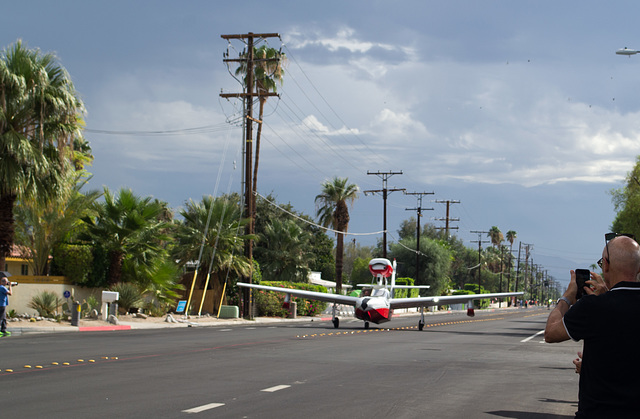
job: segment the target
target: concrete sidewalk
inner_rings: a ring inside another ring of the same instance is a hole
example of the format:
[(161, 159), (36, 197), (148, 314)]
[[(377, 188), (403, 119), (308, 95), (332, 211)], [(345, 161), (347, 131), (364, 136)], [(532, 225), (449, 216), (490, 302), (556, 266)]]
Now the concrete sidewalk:
[(295, 319), (278, 318), (258, 317), (253, 320), (248, 320), (240, 318), (226, 319), (218, 319), (214, 317), (203, 317), (197, 318), (193, 316), (188, 319), (184, 319), (178, 316), (173, 316), (176, 322), (160, 321), (157, 317), (152, 320), (147, 319), (125, 320), (119, 319), (117, 324), (108, 324), (102, 321), (95, 321), (85, 320), (81, 321), (79, 326), (72, 326), (68, 323), (58, 323), (41, 321), (34, 325), (20, 324), (25, 322), (8, 322), (6, 329), (14, 335), (18, 335), (36, 333), (66, 333), (100, 331), (111, 331), (141, 329), (160, 329), (175, 328), (198, 327), (215, 327), (237, 325), (270, 324), (317, 321), (327, 320), (331, 317), (299, 317)]

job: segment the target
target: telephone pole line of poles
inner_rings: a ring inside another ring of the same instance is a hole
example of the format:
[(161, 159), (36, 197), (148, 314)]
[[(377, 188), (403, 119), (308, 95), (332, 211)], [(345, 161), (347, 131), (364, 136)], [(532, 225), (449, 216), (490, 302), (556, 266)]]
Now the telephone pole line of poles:
[(387, 184), (388, 178), (394, 175), (400, 175), (404, 173), (402, 171), (396, 172), (381, 172), (379, 171), (375, 172), (367, 171), (367, 175), (374, 175), (379, 176), (382, 180), (382, 189), (378, 190), (371, 190), (363, 191), (366, 197), (369, 193), (373, 194), (381, 192), (383, 197), (383, 258), (387, 258), (387, 200), (388, 192), (401, 191), (406, 191), (406, 188), (398, 188), (388, 189)]
[[(253, 117), (253, 97), (268, 96), (277, 96), (277, 93), (267, 92), (258, 93), (254, 92), (254, 66), (256, 61), (265, 61), (254, 59), (254, 48), (255, 40), (281, 36), (277, 33), (263, 33), (257, 34), (250, 32), (246, 34), (220, 35), (229, 42), (234, 39), (246, 41), (247, 48), (246, 56), (233, 59), (228, 58), (222, 59), (226, 63), (235, 62), (246, 63), (244, 93), (219, 94), (223, 98), (242, 98), (244, 103), (244, 136), (243, 151), (245, 156), (243, 177), (244, 191), (244, 215), (249, 221), (244, 231), (248, 235), (254, 235), (255, 210), (252, 181), (253, 161), (253, 123), (263, 123)], [(246, 288), (244, 294), (243, 317), (253, 319), (252, 300), (251, 288)], [(245, 243), (245, 255), (251, 263), (250, 272), (247, 283), (252, 283), (253, 269), (253, 240), (249, 238)]]
[(460, 218), (450, 218), (450, 205), (453, 204), (460, 203), (460, 200), (436, 200), (433, 202), (440, 203), (446, 203), (446, 218), (436, 218), (437, 221), (445, 221), (445, 227), (436, 227), (437, 230), (445, 230), (445, 236), (448, 240), (449, 236), (449, 229), (456, 229), (460, 228), (456, 226), (454, 227), (450, 227), (450, 221), (460, 221)]
[(435, 192), (417, 192), (409, 193), (405, 191), (404, 194), (409, 195), (417, 196), (418, 203), (416, 208), (408, 208), (404, 210), (417, 211), (417, 222), (416, 237), (417, 241), (416, 248), (416, 269), (415, 284), (419, 284), (420, 260), (420, 238), (421, 234), (420, 223), (420, 219), (422, 215), (422, 210), (434, 210), (434, 208), (422, 208), (422, 200), (424, 195), (433, 195)]
[(527, 291), (528, 280), (529, 262), (529, 257), (531, 256), (530, 252), (531, 252), (533, 246), (532, 244), (522, 243), (525, 253), (525, 269), (523, 281), (523, 291)]
[(481, 259), (482, 243), (489, 243), (489, 240), (482, 240), (482, 236), (483, 234), (487, 234), (490, 232), (486, 231), (469, 231), (472, 233), (478, 234), (478, 240), (476, 241), (470, 241), (473, 243), (478, 243), (478, 292), (476, 293), (480, 294), (481, 292)]

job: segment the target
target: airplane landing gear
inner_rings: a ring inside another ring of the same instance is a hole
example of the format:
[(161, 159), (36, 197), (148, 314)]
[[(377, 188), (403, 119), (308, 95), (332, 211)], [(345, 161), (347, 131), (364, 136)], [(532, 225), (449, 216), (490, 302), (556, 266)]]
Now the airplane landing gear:
[(364, 327), (365, 329), (369, 329), (370, 324), (368, 323), (370, 322), (364, 322)]
[(424, 314), (424, 306), (421, 306), (420, 309), (421, 314), (421, 318), (419, 321), (418, 327), (419, 331), (422, 331), (424, 327), (425, 323)]
[(335, 317), (332, 321), (333, 324), (335, 329), (339, 328), (339, 318)]
[(425, 323), (423, 321), (419, 321), (418, 327), (419, 331), (422, 331), (424, 327)]

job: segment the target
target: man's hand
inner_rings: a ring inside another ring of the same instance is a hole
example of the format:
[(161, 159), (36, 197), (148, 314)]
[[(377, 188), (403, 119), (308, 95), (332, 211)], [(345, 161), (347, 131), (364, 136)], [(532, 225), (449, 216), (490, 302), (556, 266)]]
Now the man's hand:
[(574, 270), (570, 270), (570, 281), (567, 289), (563, 295), (565, 297), (569, 299), (572, 305), (576, 303), (576, 297), (578, 288), (576, 280), (576, 275)]
[(582, 356), (583, 356), (582, 352), (578, 352), (578, 358), (577, 358), (572, 361), (575, 366), (575, 372), (578, 374), (580, 374), (581, 370), (582, 360)]
[(591, 272), (591, 279), (585, 282), (590, 286), (585, 288), (585, 292), (590, 295), (599, 295), (603, 294), (608, 291), (608, 289), (605, 283), (603, 278), (597, 273)]

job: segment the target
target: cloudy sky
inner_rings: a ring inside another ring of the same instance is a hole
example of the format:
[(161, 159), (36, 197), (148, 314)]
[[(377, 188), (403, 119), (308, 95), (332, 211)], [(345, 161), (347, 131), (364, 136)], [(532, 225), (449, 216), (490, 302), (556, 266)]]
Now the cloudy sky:
[[(271, 194), (309, 215), (315, 215), (314, 199), (323, 181), (334, 176), (347, 177), (364, 191), (382, 189), (382, 178), (366, 172), (403, 172), (389, 178), (388, 187), (436, 194), (423, 197), (424, 221), (444, 226), (445, 205), (432, 200), (459, 200), (451, 208), (456, 234), (471, 247), (479, 237), (472, 230), (516, 230), (519, 241), (533, 245), (533, 259), (564, 283), (568, 269), (591, 266), (599, 257), (615, 213), (609, 191), (620, 186), (640, 153), (640, 58), (614, 55), (620, 47), (640, 48), (637, 26), (640, 5), (633, 1), (600, 2), (592, 1), (277, 1), (37, 1), (27, 0), (5, 4), (0, 19), (0, 44), (4, 48), (20, 38), (30, 47), (56, 53), (86, 104), (87, 135), (94, 153), (92, 189), (129, 187), (139, 195), (165, 200), (177, 211), (190, 199), (240, 190), (242, 130), (238, 122), (242, 103), (221, 98), (218, 94), (241, 92), (241, 86), (223, 60), (225, 52), (233, 59), (245, 46), (239, 41), (226, 42), (222, 34), (279, 33), (280, 37), (261, 41), (284, 52), (288, 58), (279, 98), (269, 98), (265, 110), (258, 190), (263, 195)], [(382, 224), (383, 203), (380, 195), (361, 195), (351, 209), (350, 231), (361, 245), (370, 245), (381, 237)], [(388, 201), (389, 241), (393, 241), (400, 222), (416, 214), (417, 198), (394, 191)]]

